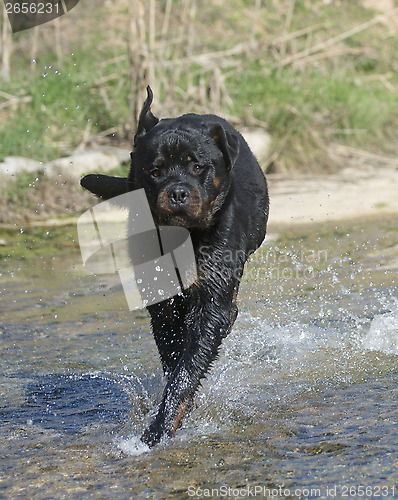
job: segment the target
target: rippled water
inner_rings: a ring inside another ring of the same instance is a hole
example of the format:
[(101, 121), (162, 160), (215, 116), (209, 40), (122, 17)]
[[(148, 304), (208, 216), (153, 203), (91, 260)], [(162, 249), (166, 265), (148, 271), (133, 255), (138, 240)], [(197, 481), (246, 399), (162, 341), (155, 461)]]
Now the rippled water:
[(89, 276), (82, 268), (78, 254), (21, 260), (6, 257), (0, 279), (1, 398), (0, 403), (0, 498), (199, 498), (210, 496), (245, 498), (255, 493), (262, 498), (340, 498), (362, 496), (391, 498), (398, 493), (398, 229), (395, 216), (371, 221), (287, 228), (258, 252), (248, 266), (239, 301), (240, 314), (232, 332), (224, 343), (221, 355), (196, 397), (197, 408), (184, 422), (175, 439), (148, 451), (137, 439), (156, 408), (164, 384), (156, 350), (145, 311), (129, 312), (116, 276)]

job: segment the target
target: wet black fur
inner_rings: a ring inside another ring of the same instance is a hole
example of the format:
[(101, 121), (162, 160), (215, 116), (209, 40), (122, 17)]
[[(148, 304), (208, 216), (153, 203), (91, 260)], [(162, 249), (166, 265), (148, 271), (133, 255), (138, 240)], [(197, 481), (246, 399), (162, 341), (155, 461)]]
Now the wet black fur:
[[(154, 335), (167, 380), (160, 406), (154, 420), (142, 436), (142, 440), (150, 446), (156, 445), (164, 435), (173, 435), (182, 413), (192, 405), (193, 397), (203, 378), (217, 357), (222, 340), (230, 332), (237, 315), (236, 298), (245, 263), (249, 255), (257, 249), (264, 239), (268, 215), (268, 197), (266, 180), (256, 160), (242, 136), (225, 120), (214, 115), (184, 115), (177, 118), (159, 120), (151, 113), (152, 93), (148, 86), (148, 97), (143, 106), (131, 156), (131, 169), (127, 179), (100, 175), (88, 175), (81, 180), (82, 186), (104, 199), (139, 188), (145, 189), (155, 222), (160, 225), (181, 225), (189, 229), (195, 253), (198, 272), (198, 280), (180, 295), (148, 307)], [(188, 198), (188, 203), (175, 210), (170, 201), (176, 186), (181, 186)], [(157, 197), (163, 189), (166, 211), (157, 204)], [(195, 196), (202, 204), (203, 211), (198, 213), (198, 204), (192, 201)]]

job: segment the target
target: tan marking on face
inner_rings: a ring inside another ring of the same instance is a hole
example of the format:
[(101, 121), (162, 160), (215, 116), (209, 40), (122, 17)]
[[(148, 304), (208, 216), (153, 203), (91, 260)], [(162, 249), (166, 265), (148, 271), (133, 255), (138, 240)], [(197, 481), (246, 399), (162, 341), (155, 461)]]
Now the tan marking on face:
[(159, 194), (157, 200), (157, 208), (164, 212), (171, 213), (173, 211), (169, 203), (169, 198), (166, 192), (167, 191), (162, 190)]
[(213, 136), (213, 139), (217, 142), (219, 141), (221, 136), (219, 132), (217, 133)]
[(217, 190), (220, 187), (221, 181), (219, 177), (215, 177), (214, 181), (213, 182), (214, 185)]

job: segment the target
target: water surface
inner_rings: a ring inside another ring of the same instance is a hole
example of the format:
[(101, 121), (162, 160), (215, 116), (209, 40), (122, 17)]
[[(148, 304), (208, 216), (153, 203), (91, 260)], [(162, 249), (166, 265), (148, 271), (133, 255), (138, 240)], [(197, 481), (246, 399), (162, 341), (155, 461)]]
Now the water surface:
[(224, 342), (221, 355), (196, 397), (197, 409), (185, 420), (175, 439), (148, 451), (138, 439), (156, 409), (164, 382), (145, 311), (128, 311), (118, 276), (89, 276), (82, 267), (73, 228), (59, 232), (52, 243), (50, 230), (45, 245), (37, 234), (33, 245), (29, 231), (19, 235), (17, 247), (4, 247), (0, 283), (1, 395), (0, 404), (0, 498), (199, 498), (211, 493), (243, 499), (255, 491), (263, 498), (339, 498), (359, 496), (364, 486), (365, 496), (391, 498), (398, 493), (398, 230), (396, 216), (281, 229), (277, 238), (266, 243), (248, 264), (239, 299), (240, 313), (232, 333)]

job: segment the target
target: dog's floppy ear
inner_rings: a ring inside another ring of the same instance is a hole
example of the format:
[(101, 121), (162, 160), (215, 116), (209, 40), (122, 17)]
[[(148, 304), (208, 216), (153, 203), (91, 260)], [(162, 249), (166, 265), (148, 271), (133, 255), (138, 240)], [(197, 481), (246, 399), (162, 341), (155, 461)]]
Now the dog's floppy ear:
[(96, 195), (105, 200), (107, 200), (119, 195), (125, 194), (129, 191), (129, 187), (127, 178), (122, 178), (99, 174), (89, 174), (82, 178), (80, 182), (81, 186)]
[(211, 136), (215, 141), (217, 145), (221, 151), (223, 155), (227, 170), (231, 170), (235, 163), (237, 159), (239, 152), (239, 136), (235, 133), (228, 131), (219, 123), (215, 123), (210, 129)]
[(140, 136), (147, 132), (159, 122), (159, 119), (152, 114), (151, 110), (151, 106), (153, 99), (153, 93), (149, 85), (147, 87), (147, 97), (140, 113), (137, 131), (135, 138)]

